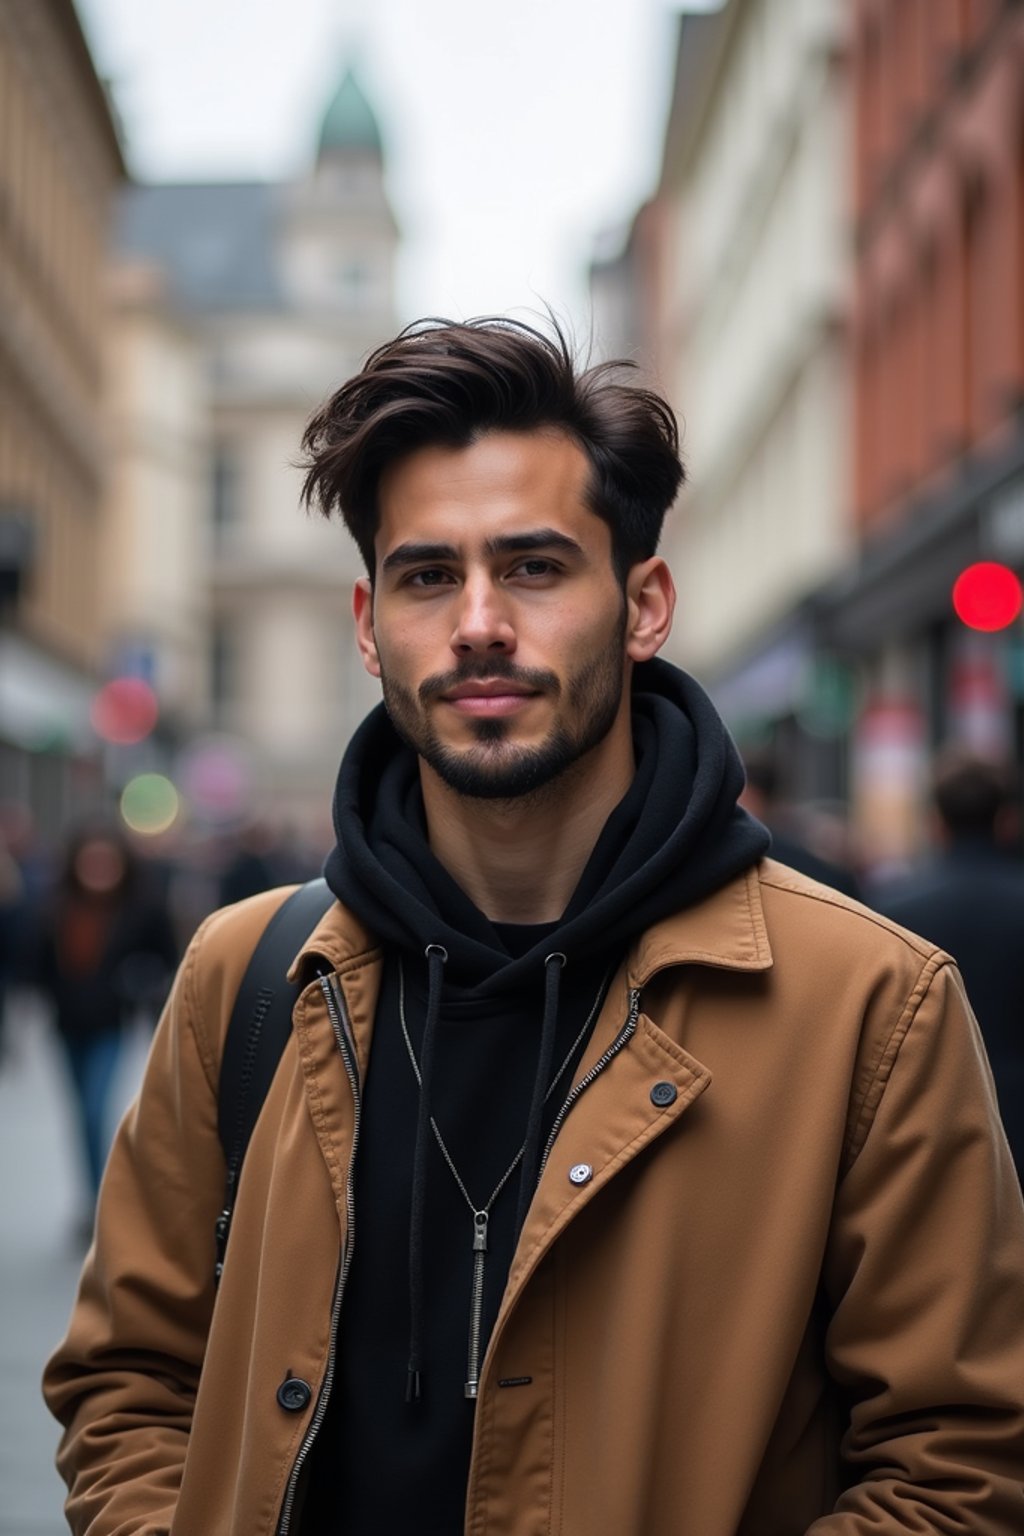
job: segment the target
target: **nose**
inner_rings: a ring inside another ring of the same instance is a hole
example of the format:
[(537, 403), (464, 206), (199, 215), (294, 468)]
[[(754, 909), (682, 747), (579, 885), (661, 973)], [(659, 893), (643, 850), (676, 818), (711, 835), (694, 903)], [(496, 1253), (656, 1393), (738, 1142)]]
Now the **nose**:
[(455, 623), (450, 642), (453, 652), (459, 656), (490, 651), (510, 654), (515, 650), (516, 640), (508, 598), (489, 577), (481, 575), (477, 578), (467, 578), (460, 593)]

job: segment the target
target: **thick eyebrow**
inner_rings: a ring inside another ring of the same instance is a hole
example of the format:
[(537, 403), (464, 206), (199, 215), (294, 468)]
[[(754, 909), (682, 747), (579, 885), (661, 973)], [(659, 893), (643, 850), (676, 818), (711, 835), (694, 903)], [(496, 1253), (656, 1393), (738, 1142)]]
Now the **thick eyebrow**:
[(582, 547), (572, 538), (551, 528), (542, 528), (517, 534), (501, 535), (487, 540), (484, 547), (485, 551), (489, 556), (518, 553), (526, 553), (542, 549), (553, 549), (577, 555), (583, 555)]
[[(583, 554), (582, 547), (572, 538), (551, 528), (542, 528), (521, 533), (496, 536), (485, 541), (484, 552), (490, 557), (506, 554), (527, 553), (543, 549), (554, 549), (579, 556)], [(461, 552), (454, 546), (449, 544), (422, 542), (405, 542), (385, 556), (381, 564), (382, 571), (418, 564), (443, 563), (457, 563)]]
[(454, 545), (422, 542), (420, 543), (408, 542), (398, 546), (385, 557), (381, 563), (381, 569), (386, 570), (421, 563), (444, 562), (455, 562), (460, 557)]

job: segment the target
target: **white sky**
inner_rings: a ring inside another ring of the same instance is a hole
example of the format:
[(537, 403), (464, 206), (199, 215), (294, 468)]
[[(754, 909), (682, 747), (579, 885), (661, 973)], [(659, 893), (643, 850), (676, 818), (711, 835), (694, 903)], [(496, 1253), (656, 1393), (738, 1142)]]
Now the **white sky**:
[[(321, 115), (345, 64), (353, 57), (384, 134), (389, 193), (404, 236), (398, 299), (403, 320), (425, 313), (474, 314), (553, 305), (583, 335), (588, 326), (584, 271), (597, 232), (627, 222), (656, 181), (678, 23), (675, 0), (378, 0), (76, 0), (99, 72), (111, 81), (124, 126), (130, 167), (140, 179), (276, 179), (300, 172), (310, 162)], [(702, 0), (688, 9), (714, 9), (716, 0)]]

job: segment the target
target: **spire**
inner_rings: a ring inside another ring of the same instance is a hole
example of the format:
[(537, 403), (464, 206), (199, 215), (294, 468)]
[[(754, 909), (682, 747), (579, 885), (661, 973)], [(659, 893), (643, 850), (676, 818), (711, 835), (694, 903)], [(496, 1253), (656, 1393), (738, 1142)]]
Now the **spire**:
[(368, 101), (351, 68), (347, 69), (325, 113), (320, 132), (318, 158), (331, 153), (351, 151), (369, 151), (379, 156), (382, 154), (382, 143), (377, 121)]

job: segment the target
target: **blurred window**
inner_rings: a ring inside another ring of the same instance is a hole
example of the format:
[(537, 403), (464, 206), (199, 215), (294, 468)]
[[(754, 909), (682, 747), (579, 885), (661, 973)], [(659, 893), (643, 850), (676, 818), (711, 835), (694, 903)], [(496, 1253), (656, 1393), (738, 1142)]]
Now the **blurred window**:
[(939, 387), (942, 363), (940, 302), (941, 293), (938, 250), (934, 238), (929, 238), (922, 249), (919, 273), (919, 289), (921, 309), (921, 338), (922, 360), (921, 393), (921, 474), (927, 474), (935, 464), (941, 427), (941, 399)]
[(211, 470), (211, 523), (215, 548), (222, 549), (230, 535), (230, 530), (237, 524), (239, 512), (239, 473), (237, 456), (230, 444), (220, 443), (214, 449)]
[(963, 409), (963, 426), (966, 443), (976, 440), (982, 426), (985, 359), (984, 337), (982, 329), (986, 308), (988, 237), (992, 209), (984, 185), (979, 179), (969, 187), (965, 196), (963, 214), (963, 263), (962, 308), (963, 359), (962, 372), (964, 390)]
[(1015, 264), (1017, 284), (1017, 317), (1018, 321), (1016, 379), (1018, 401), (1024, 403), (1024, 123), (1020, 128), (1017, 152), (1017, 259)]
[(366, 262), (357, 258), (343, 262), (338, 273), (338, 284), (341, 301), (346, 308), (357, 309), (365, 302), (372, 282), (372, 274)]
[(231, 716), (237, 692), (237, 651), (234, 630), (229, 620), (223, 617), (218, 617), (213, 620), (210, 633), (210, 663), (209, 668), (211, 713), (216, 727), (227, 727), (231, 725)]

